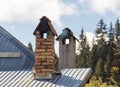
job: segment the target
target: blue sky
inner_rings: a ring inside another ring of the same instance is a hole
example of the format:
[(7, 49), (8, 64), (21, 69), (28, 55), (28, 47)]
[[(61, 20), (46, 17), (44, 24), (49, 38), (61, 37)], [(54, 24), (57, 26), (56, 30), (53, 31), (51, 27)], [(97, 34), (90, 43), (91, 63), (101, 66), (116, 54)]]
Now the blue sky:
[(31, 41), (34, 47), (35, 43), (34, 39), (36, 38), (32, 34), (34, 30), (39, 22), (39, 20), (42, 16), (46, 16), (50, 19), (58, 34), (60, 34), (61, 33), (63, 28), (68, 27), (72, 30), (75, 36), (78, 36), (80, 33), (82, 27), (84, 27), (85, 32), (89, 32), (89, 34), (94, 34), (95, 29), (98, 22), (102, 17), (107, 24), (109, 24), (112, 20), (113, 24), (115, 22), (117, 18), (120, 18), (120, 0), (0, 0), (0, 25), (8, 31), (24, 44), (28, 44)]

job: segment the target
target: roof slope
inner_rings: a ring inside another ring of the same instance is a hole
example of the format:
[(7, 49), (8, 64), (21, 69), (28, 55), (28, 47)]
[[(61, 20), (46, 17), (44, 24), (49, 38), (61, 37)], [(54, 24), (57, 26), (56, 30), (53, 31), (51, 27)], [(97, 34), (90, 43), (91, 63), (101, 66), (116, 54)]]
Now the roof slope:
[(27, 69), (32, 69), (32, 68), (34, 64), (34, 53), (30, 50), (24, 45), (13, 36), (3, 28), (0, 26), (0, 52), (20, 52), (20, 58), (0, 58), (0, 70), (12, 70)]
[(33, 75), (32, 71), (27, 70), (25, 71), (0, 71), (0, 81), (1, 79), (0, 83), (1, 87), (82, 87), (89, 77), (91, 73), (91, 69), (89, 68), (80, 68), (78, 69), (74, 68), (76, 69), (66, 69), (62, 70), (62, 74), (61, 78), (60, 76), (53, 77), (51, 80), (44, 81), (46, 80), (35, 80)]

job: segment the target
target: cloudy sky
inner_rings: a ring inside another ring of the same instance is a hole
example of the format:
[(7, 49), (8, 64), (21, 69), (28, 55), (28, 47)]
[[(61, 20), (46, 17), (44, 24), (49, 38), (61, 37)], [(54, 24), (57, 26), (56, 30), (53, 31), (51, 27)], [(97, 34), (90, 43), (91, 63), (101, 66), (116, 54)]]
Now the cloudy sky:
[(63, 28), (68, 27), (72, 30), (75, 36), (78, 36), (80, 33), (82, 27), (84, 27), (85, 32), (89, 32), (89, 36), (91, 36), (91, 33), (94, 34), (95, 29), (98, 22), (101, 18), (103, 18), (105, 22), (110, 23), (112, 20), (113, 24), (115, 22), (117, 18), (120, 18), (120, 0), (0, 0), (0, 25), (8, 31), (18, 39), (25, 44), (27, 44), (31, 41), (34, 46), (34, 39), (33, 32), (39, 22), (39, 20), (42, 16), (46, 16), (51, 20), (53, 25), (58, 33), (59, 34), (61, 33)]

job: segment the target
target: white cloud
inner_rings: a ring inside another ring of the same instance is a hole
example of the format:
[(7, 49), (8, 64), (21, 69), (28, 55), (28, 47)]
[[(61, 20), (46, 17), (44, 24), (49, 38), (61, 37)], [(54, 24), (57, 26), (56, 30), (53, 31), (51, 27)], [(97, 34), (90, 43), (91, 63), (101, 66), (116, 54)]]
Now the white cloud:
[(0, 20), (1, 22), (12, 21), (33, 21), (33, 22), (37, 20), (43, 16), (44, 16), (44, 15), (48, 17), (53, 21), (58, 23), (59, 25), (60, 23), (60, 17), (63, 15), (71, 15), (76, 13), (76, 6), (73, 4), (66, 4), (59, 0), (0, 0)]
[(94, 11), (96, 11), (101, 13), (105, 13), (107, 11), (116, 11), (117, 7), (120, 3), (120, 0), (91, 0), (91, 9)]
[(120, 3), (120, 0), (79, 0), (79, 3), (82, 4), (86, 4), (87, 5), (89, 10), (95, 12), (97, 12), (103, 14), (107, 12), (108, 11), (115, 12), (113, 13), (120, 14), (119, 11), (120, 5), (119, 7)]

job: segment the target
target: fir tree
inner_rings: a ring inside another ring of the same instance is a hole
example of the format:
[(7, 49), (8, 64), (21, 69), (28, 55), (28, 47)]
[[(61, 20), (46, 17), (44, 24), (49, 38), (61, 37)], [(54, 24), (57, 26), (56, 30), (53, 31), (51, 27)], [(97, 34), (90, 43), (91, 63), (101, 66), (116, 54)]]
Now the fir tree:
[(118, 43), (120, 40), (120, 23), (118, 18), (115, 24), (115, 29), (116, 39)]
[(28, 43), (28, 47), (32, 52), (33, 50), (33, 48), (31, 42)]
[(90, 51), (90, 48), (87, 42), (87, 37), (85, 36), (83, 28), (82, 28), (80, 36), (79, 35), (80, 40), (78, 49), (80, 53), (77, 57), (79, 58), (77, 58), (79, 62), (78, 62), (77, 66), (80, 67), (90, 67), (90, 62), (89, 64), (90, 56), (89, 58), (90, 53), (89, 49)]
[(97, 26), (96, 33), (96, 34), (98, 41), (97, 41), (99, 45), (101, 45), (105, 43), (106, 36), (107, 32), (107, 30), (106, 26), (108, 26), (104, 23), (103, 19), (101, 19), (98, 24)]
[[(95, 49), (96, 49), (94, 53), (95, 53), (97, 54), (93, 54), (92, 59), (94, 60), (92, 61), (92, 64), (95, 64), (97, 66), (93, 68), (96, 68), (94, 69), (95, 71), (95, 75), (97, 76), (101, 76), (102, 78), (105, 74), (105, 68), (104, 70), (105, 67), (104, 66), (106, 62), (107, 59), (106, 58), (107, 55), (106, 54), (108, 53), (107, 46), (107, 40), (106, 42), (107, 34), (107, 30), (106, 26), (108, 26), (104, 23), (103, 19), (101, 19), (98, 24), (97, 27), (96, 31), (97, 43), (95, 47), (96, 48), (92, 47)], [(94, 59), (93, 58), (96, 58)]]

